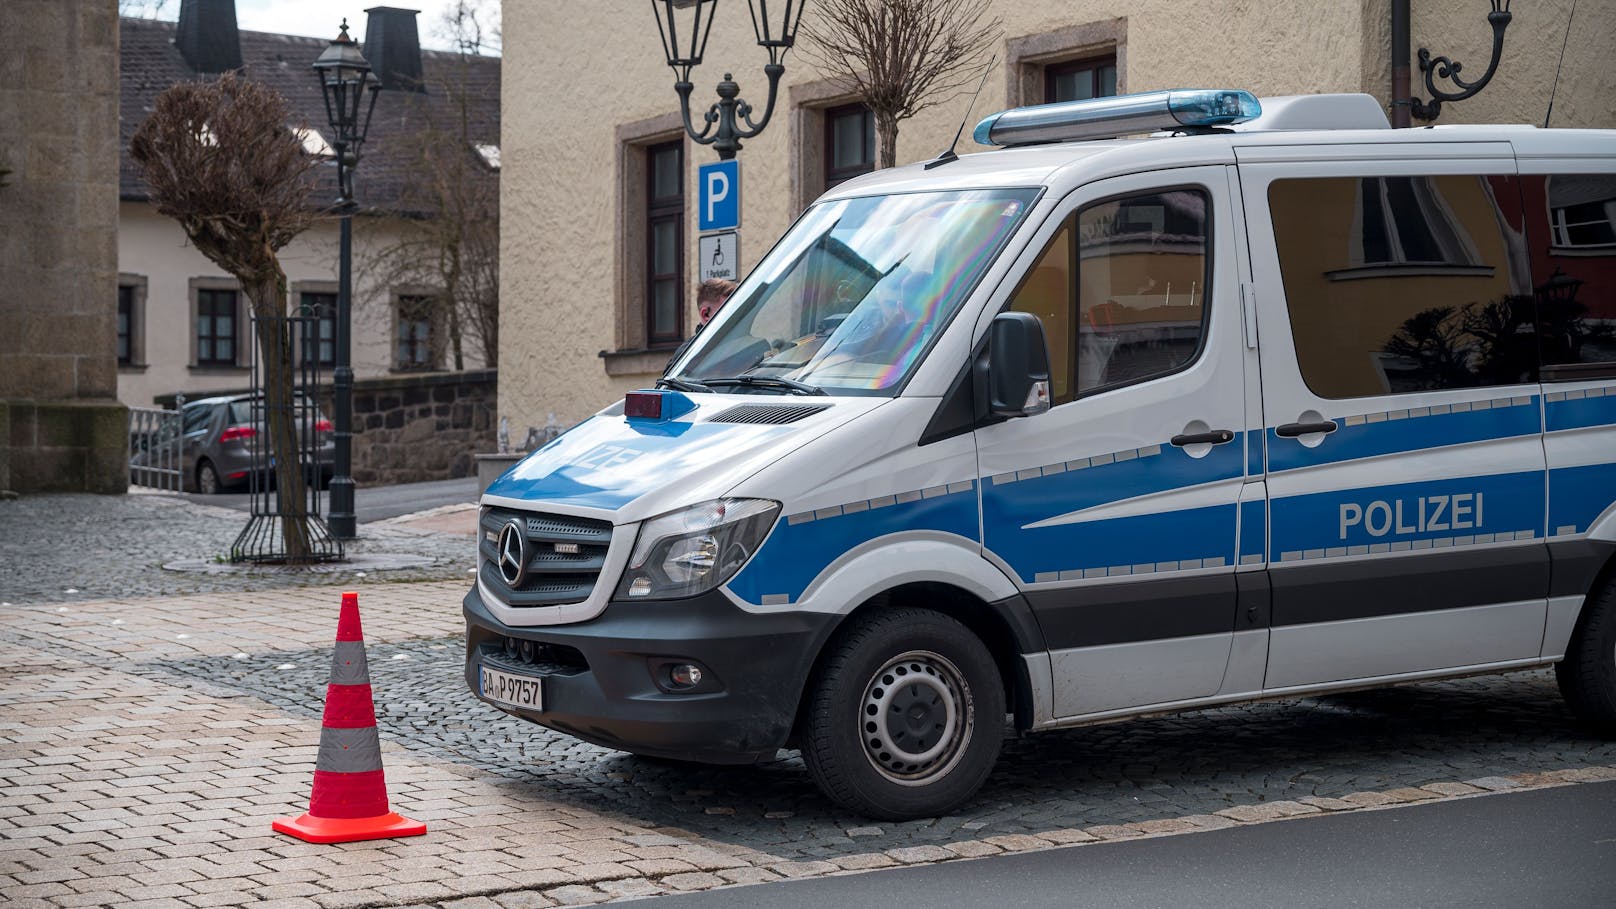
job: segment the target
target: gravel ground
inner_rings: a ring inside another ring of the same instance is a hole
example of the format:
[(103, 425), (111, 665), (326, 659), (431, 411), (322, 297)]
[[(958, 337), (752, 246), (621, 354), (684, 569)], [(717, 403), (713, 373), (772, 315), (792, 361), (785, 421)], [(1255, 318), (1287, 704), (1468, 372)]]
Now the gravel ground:
[[(359, 538), (345, 548), (359, 558), (353, 563), (302, 568), (229, 566), (225, 560), (230, 546), (248, 519), (242, 512), (194, 503), (175, 496), (136, 493), (119, 496), (76, 494), (35, 495), (0, 501), (0, 603), (21, 604), (221, 592), (294, 586), (351, 584), (358, 577), (405, 581), (469, 578), (476, 561), (471, 538), (380, 522), (359, 525)], [(216, 565), (210, 571), (172, 571), (162, 566), (188, 560)], [(380, 566), (411, 562), (415, 567), (382, 570)]]

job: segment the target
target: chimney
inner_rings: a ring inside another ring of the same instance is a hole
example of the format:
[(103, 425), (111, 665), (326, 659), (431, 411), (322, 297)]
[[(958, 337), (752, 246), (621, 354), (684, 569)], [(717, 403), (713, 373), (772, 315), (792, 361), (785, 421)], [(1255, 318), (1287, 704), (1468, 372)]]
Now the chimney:
[(421, 54), (416, 19), (419, 11), (389, 7), (374, 7), (366, 10), (367, 20), (363, 53), (385, 90), (424, 92)]
[(235, 0), (181, 0), (175, 44), (188, 64), (197, 72), (214, 74), (238, 69), (243, 66), (235, 6)]

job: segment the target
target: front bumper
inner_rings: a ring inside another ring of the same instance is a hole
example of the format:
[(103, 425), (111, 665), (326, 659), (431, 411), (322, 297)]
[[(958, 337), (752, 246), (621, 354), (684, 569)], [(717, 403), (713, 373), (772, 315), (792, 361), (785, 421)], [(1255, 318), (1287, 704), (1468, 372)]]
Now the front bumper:
[[(748, 763), (772, 757), (787, 741), (806, 679), (817, 653), (835, 625), (836, 617), (795, 611), (763, 615), (744, 612), (716, 591), (683, 600), (651, 602), (614, 600), (594, 619), (574, 624), (546, 626), (508, 626), (493, 617), (474, 586), (462, 602), (467, 623), (466, 682), (480, 699), (480, 668), (485, 662), (492, 668), (544, 679), (543, 711), (496, 705), (514, 715), (602, 746), (646, 755), (714, 763)], [(694, 663), (703, 669), (703, 683), (688, 692), (671, 691), (663, 669), (675, 663)], [(526, 662), (506, 656), (506, 638), (549, 646), (539, 650), (561, 658)]]

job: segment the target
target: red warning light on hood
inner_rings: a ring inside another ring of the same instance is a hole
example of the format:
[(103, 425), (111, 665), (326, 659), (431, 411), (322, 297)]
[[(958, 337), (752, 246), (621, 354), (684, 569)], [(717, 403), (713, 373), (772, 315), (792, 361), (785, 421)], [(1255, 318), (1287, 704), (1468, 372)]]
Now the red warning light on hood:
[(630, 392), (625, 396), (624, 415), (629, 418), (634, 418), (658, 420), (662, 419), (662, 408), (663, 394), (656, 392)]

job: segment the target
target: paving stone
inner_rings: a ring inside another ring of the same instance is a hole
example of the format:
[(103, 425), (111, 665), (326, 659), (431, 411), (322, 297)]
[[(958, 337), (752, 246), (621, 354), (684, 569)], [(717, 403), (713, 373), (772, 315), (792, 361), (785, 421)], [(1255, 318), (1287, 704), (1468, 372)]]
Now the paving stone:
[(571, 885), (546, 891), (545, 895), (559, 905), (585, 905), (603, 902), (610, 898), (609, 895), (592, 887), (580, 885)]
[(947, 844), (943, 847), (955, 855), (964, 858), (972, 858), (998, 854), (1004, 851), (999, 847), (986, 842), (967, 840), (968, 841), (952, 842)]
[(538, 891), (521, 891), (495, 895), (491, 899), (502, 909), (548, 909), (557, 905), (556, 901)]
[(673, 875), (663, 878), (658, 882), (666, 888), (677, 891), (697, 891), (722, 886), (726, 883), (725, 879), (715, 874), (704, 872), (692, 872)]

